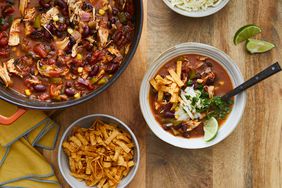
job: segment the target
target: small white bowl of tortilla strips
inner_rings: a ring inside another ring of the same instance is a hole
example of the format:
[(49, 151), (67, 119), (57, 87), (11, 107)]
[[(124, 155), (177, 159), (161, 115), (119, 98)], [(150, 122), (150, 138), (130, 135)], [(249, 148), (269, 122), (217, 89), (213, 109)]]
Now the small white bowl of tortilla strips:
[(214, 14), (219, 11), (224, 7), (226, 6), (229, 1), (230, 0), (163, 0), (164, 3), (171, 9), (177, 13), (187, 17), (203, 17), (208, 16)]
[(79, 119), (70, 125), (63, 135), (59, 144), (58, 159), (59, 168), (61, 173), (70, 186), (75, 188), (106, 187), (111, 187), (124, 188), (132, 181), (138, 169), (140, 158), (140, 151), (138, 141), (134, 134), (127, 125), (118, 119), (112, 116), (103, 114), (92, 114)]

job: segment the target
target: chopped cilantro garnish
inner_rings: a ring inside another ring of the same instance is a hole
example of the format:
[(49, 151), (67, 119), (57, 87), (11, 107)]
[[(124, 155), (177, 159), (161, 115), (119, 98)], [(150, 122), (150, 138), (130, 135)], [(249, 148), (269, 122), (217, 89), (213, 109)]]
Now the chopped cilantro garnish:
[(192, 80), (188, 80), (187, 85), (187, 86), (191, 86), (193, 83), (193, 81)]
[(197, 97), (193, 97), (192, 100), (191, 106), (192, 104), (194, 106), (198, 100), (198, 98)]
[(204, 108), (200, 110), (203, 112), (206, 111), (207, 113), (207, 118), (214, 117), (217, 119), (224, 119), (226, 116), (230, 111), (230, 106), (233, 102), (232, 100), (226, 101), (222, 100), (222, 98), (218, 96), (216, 96), (211, 99), (205, 99), (204, 102)]

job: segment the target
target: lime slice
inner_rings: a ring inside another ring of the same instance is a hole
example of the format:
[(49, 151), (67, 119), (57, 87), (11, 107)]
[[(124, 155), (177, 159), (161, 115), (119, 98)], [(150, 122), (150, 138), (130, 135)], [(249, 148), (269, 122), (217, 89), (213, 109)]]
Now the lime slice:
[(215, 138), (216, 134), (217, 136), (218, 128), (218, 124), (217, 120), (213, 117), (210, 118), (210, 119), (206, 121), (204, 127), (203, 126), (204, 130), (204, 141), (208, 142)]
[(256, 53), (263, 53), (269, 51), (275, 47), (275, 45), (271, 43), (265, 41), (253, 39), (248, 39), (248, 41), (246, 45), (247, 50), (251, 53), (253, 54)]
[(239, 44), (239, 43), (248, 39), (256, 35), (257, 34), (262, 32), (261, 28), (258, 27), (258, 26), (251, 24), (253, 25), (247, 25), (242, 27), (236, 32), (233, 40), (235, 45)]

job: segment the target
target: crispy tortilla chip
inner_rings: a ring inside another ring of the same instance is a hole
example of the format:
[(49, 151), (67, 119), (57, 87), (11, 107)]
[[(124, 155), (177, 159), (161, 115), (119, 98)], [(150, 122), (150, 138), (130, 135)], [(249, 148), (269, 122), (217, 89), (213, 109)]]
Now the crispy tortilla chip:
[(116, 144), (120, 146), (126, 153), (128, 153), (132, 150), (129, 148), (128, 148), (126, 144), (121, 141), (116, 141)]
[(179, 77), (180, 78), (181, 78), (182, 66), (182, 61), (177, 61), (177, 63), (176, 72)]
[(156, 91), (160, 90), (158, 89), (158, 85), (155, 79), (151, 79), (153, 80), (150, 80), (150, 83)]
[(84, 137), (79, 133), (77, 133), (76, 136), (81, 142), (83, 145), (88, 145), (88, 142), (85, 137)]
[(164, 96), (164, 92), (162, 91), (158, 91), (158, 97), (157, 101), (161, 102), (162, 101)]
[(176, 82), (179, 87), (185, 86), (184, 85), (184, 84), (180, 78), (177, 73), (174, 73), (176, 72), (172, 69), (169, 69), (168, 71), (171, 76), (175, 82)]
[(107, 144), (108, 145), (119, 133), (120, 135), (119, 131), (115, 130), (114, 130), (110, 136), (109, 136), (105, 142), (105, 144)]

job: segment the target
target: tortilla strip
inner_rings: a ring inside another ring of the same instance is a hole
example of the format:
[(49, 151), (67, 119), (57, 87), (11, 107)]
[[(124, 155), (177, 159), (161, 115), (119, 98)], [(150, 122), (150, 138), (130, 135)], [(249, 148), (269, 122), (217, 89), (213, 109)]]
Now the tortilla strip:
[(181, 77), (182, 65), (182, 61), (177, 61), (177, 65), (176, 72), (179, 77), (180, 79)]
[(157, 101), (159, 101), (159, 102), (163, 100), (164, 94), (164, 92), (162, 91), (158, 91), (158, 97)]
[(174, 73), (176, 72), (172, 69), (169, 69), (168, 71), (169, 73), (172, 77), (179, 87), (185, 86), (184, 85), (184, 84), (180, 78), (177, 73)]
[(156, 83), (155, 79), (151, 79), (153, 80), (150, 80), (150, 84), (152, 85), (154, 89), (158, 91), (159, 90), (157, 82)]

